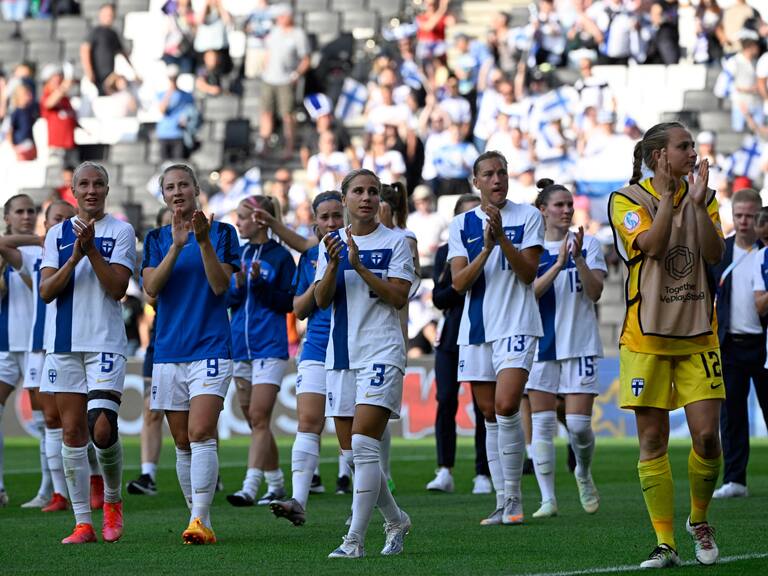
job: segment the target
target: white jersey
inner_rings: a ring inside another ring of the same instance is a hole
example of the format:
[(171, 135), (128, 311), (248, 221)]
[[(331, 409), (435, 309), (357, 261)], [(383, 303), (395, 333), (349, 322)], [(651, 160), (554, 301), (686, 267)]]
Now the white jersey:
[[(336, 290), (333, 302), (330, 335), (326, 353), (325, 369), (333, 370), (370, 368), (372, 363), (394, 366), (401, 370), (405, 369), (406, 353), (398, 310), (382, 301), (348, 263), (346, 243), (337, 273)], [(364, 236), (353, 236), (359, 250), (361, 264), (383, 279), (398, 278), (414, 283), (414, 274), (412, 255), (403, 236), (380, 224), (373, 232)], [(318, 256), (315, 283), (322, 279), (327, 268), (327, 254), (325, 245), (321, 242)], [(346, 230), (342, 229), (334, 233), (345, 243), (347, 237)]]
[[(545, 335), (538, 341), (536, 361), (548, 361), (589, 356), (602, 356), (603, 352), (599, 331), (595, 305), (586, 295), (573, 258), (570, 254), (565, 268), (559, 272), (551, 286), (539, 299), (539, 307)], [(607, 271), (600, 243), (593, 236), (585, 236), (583, 240), (582, 253), (589, 269)], [(555, 264), (563, 241), (545, 242), (538, 270), (537, 276), (541, 276)]]
[[(498, 244), (493, 249), (481, 273), (466, 294), (464, 307), (459, 330), (458, 345), (473, 345), (492, 342), (507, 337), (521, 335), (539, 336), (544, 335), (532, 285), (523, 283), (512, 270)], [(505, 206), (500, 209), (503, 228), (507, 236), (518, 250), (544, 245), (544, 227), (540, 211), (531, 206), (507, 201)], [(465, 257), (471, 263), (483, 249), (483, 236), (487, 216), (479, 206), (455, 217), (449, 226), (449, 260), (458, 257)]]
[[(4, 277), (7, 289), (2, 298), (0, 313), (0, 352), (23, 352), (28, 350), (31, 327), (30, 320), (33, 314), (33, 293), (22, 277), (23, 271), (16, 271), (9, 265), (5, 267)], [(20, 249), (23, 253), (35, 247), (25, 247)]]
[[(120, 303), (107, 294), (97, 277), (87, 257), (83, 257), (77, 265), (68, 285), (58, 296), (46, 315), (45, 348), (48, 353), (94, 352), (116, 353), (125, 356), (127, 341)], [(106, 214), (102, 219), (95, 223), (95, 245), (108, 264), (119, 264), (133, 271), (136, 263), (135, 234), (132, 226)], [(46, 236), (43, 258), (41, 268), (60, 268), (71, 256), (76, 238), (72, 222), (74, 217), (51, 228)]]
[(28, 342), (28, 351), (35, 352), (43, 350), (44, 342), (44, 335), (47, 305), (39, 296), (40, 269), (42, 261), (43, 249), (38, 246), (24, 246), (19, 248), (22, 258), (22, 273), (28, 275), (32, 281), (33, 304), (32, 309), (30, 332)]

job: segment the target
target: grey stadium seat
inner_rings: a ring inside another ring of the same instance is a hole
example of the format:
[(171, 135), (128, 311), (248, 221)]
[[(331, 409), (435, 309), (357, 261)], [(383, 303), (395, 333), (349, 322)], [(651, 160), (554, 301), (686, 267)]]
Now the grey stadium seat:
[(27, 50), (26, 55), (27, 59), (37, 63), (39, 69), (46, 64), (51, 63), (56, 63), (60, 62), (62, 53), (62, 43), (51, 39), (44, 42), (40, 41), (30, 43)]
[(308, 12), (323, 11), (328, 8), (328, 0), (296, 0), (295, 4), (295, 8), (297, 12)]
[(223, 95), (215, 97), (209, 97), (205, 99), (205, 105), (203, 113), (205, 121), (226, 120), (238, 116), (239, 112), (239, 100), (237, 96)]
[(122, 165), (129, 164), (140, 164), (144, 162), (146, 158), (146, 144), (143, 142), (137, 142), (135, 143), (120, 143), (112, 145), (109, 152), (109, 157), (111, 162)]
[(61, 40), (68, 41), (77, 41), (82, 42), (86, 39), (89, 29), (87, 21), (79, 17), (60, 17), (55, 22), (55, 37)]
[(139, 163), (137, 164), (124, 165), (122, 173), (122, 177), (120, 181), (123, 185), (143, 189), (145, 188), (148, 181), (156, 172), (156, 168), (154, 165), (147, 163)]
[(346, 32), (350, 32), (357, 30), (365, 29), (370, 31), (369, 35), (371, 36), (376, 35), (378, 23), (378, 17), (374, 12), (366, 11), (347, 11), (342, 13), (342, 25), (341, 29)]
[(704, 111), (699, 113), (699, 128), (702, 130), (708, 130), (716, 132), (731, 130), (731, 117), (730, 113), (721, 111)]
[(332, 12), (317, 13), (311, 12), (306, 14), (305, 23), (305, 31), (316, 34), (321, 41), (324, 42), (337, 37), (339, 34), (340, 29), (339, 14)]
[(25, 40), (33, 41), (50, 40), (53, 36), (53, 24), (52, 20), (46, 19), (26, 19), (21, 24), (21, 29), (22, 35)]
[(403, 9), (403, 4), (402, 0), (371, 0), (371, 8), (380, 14), (382, 18), (388, 19), (397, 16), (399, 16)]
[(708, 111), (715, 111), (719, 109), (719, 99), (713, 94), (711, 90), (687, 90), (684, 94), (683, 110)]
[[(331, 9), (338, 12), (357, 11), (366, 10), (368, 2), (365, 0), (331, 0)], [(376, 9), (376, 0), (372, 0), (370, 7), (372, 11)]]
[(23, 61), (24, 57), (25, 47), (23, 41), (19, 40), (12, 40), (10, 41), (0, 41), (0, 64), (5, 73), (9, 74), (15, 65)]

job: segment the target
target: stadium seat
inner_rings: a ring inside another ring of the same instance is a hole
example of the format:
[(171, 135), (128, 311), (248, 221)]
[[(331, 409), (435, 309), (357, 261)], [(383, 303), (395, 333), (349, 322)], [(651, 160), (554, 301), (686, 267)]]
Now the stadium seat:
[(43, 41), (51, 39), (53, 35), (53, 24), (52, 20), (46, 19), (26, 19), (21, 24), (21, 31), (24, 39), (32, 42), (39, 41)]
[(203, 112), (204, 119), (207, 121), (222, 120), (226, 120), (239, 114), (239, 97), (228, 95), (222, 95), (217, 97), (210, 97), (205, 99), (205, 104)]
[(149, 180), (156, 172), (156, 168), (153, 164), (145, 163), (141, 163), (139, 164), (132, 164), (124, 166), (122, 177), (119, 182), (127, 186), (131, 186), (137, 188), (145, 189), (146, 185)]
[(62, 54), (62, 44), (60, 41), (48, 39), (46, 42), (33, 42), (29, 44), (26, 54), (26, 58), (31, 61), (37, 63), (38, 69), (48, 63), (60, 63)]
[(119, 143), (111, 146), (109, 152), (109, 158), (111, 162), (122, 165), (129, 164), (140, 164), (144, 162), (146, 157), (146, 144), (142, 142), (136, 142), (134, 143)]
[(680, 122), (686, 126), (689, 130), (697, 130), (699, 126), (698, 116), (699, 112), (694, 110), (682, 110), (678, 111), (661, 113), (659, 117), (659, 122)]
[(0, 41), (0, 63), (7, 75), (9, 74), (15, 66), (24, 60), (24, 53), (25, 49), (23, 41), (19, 40)]
[(79, 17), (60, 17), (55, 22), (55, 37), (61, 40), (68, 41), (76, 41), (83, 42), (88, 34), (89, 28), (86, 20)]
[(18, 27), (16, 22), (1, 20), (0, 18), (0, 39), (9, 39), (16, 31)]
[(317, 11), (321, 12), (326, 10), (328, 7), (328, 0), (295, 0), (295, 8), (297, 12), (313, 12)]
[(207, 142), (203, 142), (201, 146), (196, 152), (192, 154), (191, 159), (200, 171), (210, 171), (220, 168), (223, 162), (223, 146), (221, 143)]
[(144, 12), (149, 10), (150, 0), (119, 0), (116, 4), (117, 8), (117, 13), (122, 16), (123, 16), (131, 12)]
[(97, 16), (99, 9), (104, 2), (103, 0), (80, 0), (81, 14), (90, 21)]
[(260, 99), (257, 97), (248, 96), (243, 99), (242, 104), (242, 110), (241, 115), (245, 118), (247, 118), (257, 123), (261, 109), (260, 108)]
[(403, 4), (402, 0), (372, 0), (372, 8), (378, 12), (383, 19), (388, 19), (394, 17), (399, 16), (403, 9)]
[(308, 33), (312, 33), (316, 34), (320, 43), (324, 44), (335, 38), (339, 35), (340, 27), (339, 17), (338, 13), (332, 12), (310, 12), (306, 14), (305, 23), (305, 29)]
[(220, 120), (218, 121), (214, 121), (206, 122), (203, 128), (205, 134), (207, 132), (207, 140), (214, 142), (223, 142), (225, 135), (225, 121)]
[(223, 139), (225, 152), (240, 151), (246, 158), (251, 148), (251, 131), (250, 124), (247, 118), (236, 118), (226, 121), (224, 128), (224, 137)]
[(690, 111), (715, 111), (719, 109), (719, 99), (709, 90), (687, 90), (684, 94), (684, 99), (683, 110)]
[[(366, 10), (366, 0), (331, 0), (331, 9), (342, 13), (346, 12)], [(373, 3), (370, 7), (371, 11), (376, 10), (376, 0), (373, 0)]]
[(63, 44), (62, 59), (66, 61), (74, 62), (78, 62), (80, 58), (80, 52), (82, 41), (73, 41), (65, 41)]
[(519, 27), (527, 25), (530, 19), (530, 9), (526, 6), (519, 6), (512, 9), (509, 13), (510, 17), (509, 28)]
[(27, 195), (31, 197), (33, 201), (36, 205), (41, 205), (47, 200), (51, 197), (52, 191), (50, 187), (44, 187), (42, 188), (24, 188), (19, 190), (18, 193)]
[(733, 132), (729, 130), (727, 131), (722, 131), (717, 134), (716, 147), (717, 151), (722, 154), (730, 154), (739, 149), (744, 141), (744, 134), (740, 132)]
[(378, 27), (378, 19), (376, 13), (369, 11), (349, 10), (342, 13), (342, 25), (341, 29), (346, 32), (353, 32), (356, 39), (365, 38), (371, 38), (377, 33)]
[(728, 112), (718, 111), (704, 111), (699, 113), (699, 128), (702, 130), (708, 130), (716, 132), (727, 131), (731, 129), (731, 116)]

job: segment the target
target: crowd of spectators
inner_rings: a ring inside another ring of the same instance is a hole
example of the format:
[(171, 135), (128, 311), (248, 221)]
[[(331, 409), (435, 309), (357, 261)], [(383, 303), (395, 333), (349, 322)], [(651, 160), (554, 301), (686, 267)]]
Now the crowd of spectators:
[[(451, 13), (448, 0), (406, 1), (398, 18), (384, 21), (367, 41), (353, 40), (331, 75), (321, 67), (335, 41), (322, 46), (305, 30), (291, 5), (263, 0), (170, 0), (152, 3), (152, 18), (162, 22), (162, 46), (156, 57), (165, 64), (162, 90), (134, 60), (140, 37), (130, 46), (122, 36), (114, 5), (103, 4), (80, 49), (79, 62), (26, 62), (0, 74), (0, 131), (19, 163), (37, 158), (34, 124), (41, 118), (47, 122), (48, 161), (61, 165), (63, 175), (79, 159), (76, 130), (85, 119), (141, 118), (143, 135), (159, 142), (161, 160), (188, 159), (200, 145), (205, 112), (200, 102), (229, 96), (257, 96), (259, 113), (249, 119), (256, 128), (248, 160), (222, 166), (205, 179), (202, 203), (219, 218), (229, 219), (239, 200), (253, 193), (268, 193), (280, 199), (282, 222), (307, 236), (312, 235), (310, 201), (318, 191), (337, 189), (345, 173), (358, 166), (372, 169), (386, 182), (406, 182), (411, 202), (408, 225), (417, 236), (422, 269), (428, 277), (436, 247), (444, 240), (453, 197), (472, 192), (470, 167), (483, 150), (499, 149), (509, 161), (511, 201), (531, 203), (536, 194), (535, 181), (545, 177), (574, 188), (577, 222), (609, 243), (605, 206), (607, 193), (625, 183), (631, 172), (632, 147), (644, 128), (618, 100), (611, 84), (595, 72), (595, 66), (694, 63), (722, 69), (716, 93), (730, 109), (733, 130), (752, 134), (752, 142), (728, 157), (717, 153), (717, 134), (703, 132), (697, 137), (702, 157), (709, 157), (728, 228), (727, 205), (734, 188), (758, 185), (768, 167), (766, 112), (768, 108), (768, 25), (749, 0), (532, 0), (526, 17), (499, 12), (490, 17), (482, 34), (466, 33), (461, 13)], [(78, 13), (78, 2), (0, 0), (3, 19), (43, 18)], [(149, 194), (159, 197), (154, 178), (146, 187)], [(416, 298), (428, 302), (428, 282)], [(70, 199), (62, 187), (52, 193)]]

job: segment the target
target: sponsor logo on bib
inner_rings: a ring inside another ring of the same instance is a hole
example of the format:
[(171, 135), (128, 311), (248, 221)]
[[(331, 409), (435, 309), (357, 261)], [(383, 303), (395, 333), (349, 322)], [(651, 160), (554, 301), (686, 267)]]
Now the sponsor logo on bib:
[(632, 232), (637, 228), (640, 223), (640, 217), (638, 213), (634, 211), (631, 211), (626, 214), (623, 221), (623, 225), (628, 232)]

